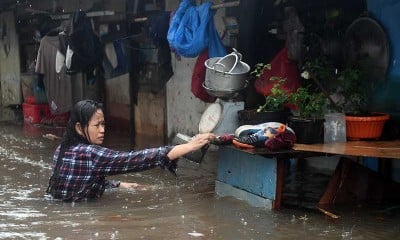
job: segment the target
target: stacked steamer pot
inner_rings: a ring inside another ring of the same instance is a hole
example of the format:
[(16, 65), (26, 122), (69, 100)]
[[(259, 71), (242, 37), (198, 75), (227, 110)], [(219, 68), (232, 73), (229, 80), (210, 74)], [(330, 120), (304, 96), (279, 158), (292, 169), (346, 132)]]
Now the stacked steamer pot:
[(205, 81), (203, 84), (203, 86), (210, 95), (220, 98), (229, 99), (233, 98), (238, 95), (240, 91), (244, 89), (248, 85), (248, 80), (247, 80), (250, 69), (249, 65), (241, 61), (242, 55), (233, 48), (233, 52), (223, 57), (218, 57), (210, 58), (205, 61), (206, 72)]
[(206, 73), (205, 79), (203, 86), (210, 96), (217, 97), (217, 101), (208, 106), (204, 112), (199, 124), (199, 132), (212, 132), (216, 134), (233, 134), (235, 130), (239, 127), (238, 112), (239, 111), (244, 109), (244, 102), (239, 100), (240, 92), (246, 88), (248, 84), (248, 76), (250, 69), (249, 65), (241, 61), (242, 55), (233, 48), (233, 52), (223, 57), (218, 57), (210, 58), (205, 61)]

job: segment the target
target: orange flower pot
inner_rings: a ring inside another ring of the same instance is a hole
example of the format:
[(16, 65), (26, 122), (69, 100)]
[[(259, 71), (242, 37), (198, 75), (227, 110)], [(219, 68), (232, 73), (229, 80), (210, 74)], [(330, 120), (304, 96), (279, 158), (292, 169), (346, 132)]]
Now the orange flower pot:
[(345, 116), (346, 122), (346, 133), (348, 140), (372, 139), (378, 139), (381, 137), (384, 125), (386, 121), (390, 118), (389, 114), (383, 113), (375, 113), (368, 116), (355, 116), (347, 115)]

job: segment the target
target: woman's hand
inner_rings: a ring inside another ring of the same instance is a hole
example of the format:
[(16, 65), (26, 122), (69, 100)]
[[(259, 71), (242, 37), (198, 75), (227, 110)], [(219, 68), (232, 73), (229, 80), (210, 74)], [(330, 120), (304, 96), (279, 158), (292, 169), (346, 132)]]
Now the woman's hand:
[(167, 156), (168, 156), (170, 160), (174, 160), (180, 157), (193, 151), (195, 151), (199, 149), (205, 145), (209, 143), (215, 139), (216, 135), (212, 133), (202, 133), (204, 134), (199, 134), (193, 137), (188, 143), (177, 145), (169, 152)]
[(202, 133), (204, 134), (199, 134), (194, 136), (188, 143), (189, 144), (193, 147), (193, 151), (200, 149), (200, 148), (214, 140), (216, 136), (212, 133)]
[(142, 190), (147, 190), (147, 187), (144, 185), (139, 184), (135, 183), (124, 182), (120, 182), (120, 186), (118, 187), (123, 188), (129, 189)]

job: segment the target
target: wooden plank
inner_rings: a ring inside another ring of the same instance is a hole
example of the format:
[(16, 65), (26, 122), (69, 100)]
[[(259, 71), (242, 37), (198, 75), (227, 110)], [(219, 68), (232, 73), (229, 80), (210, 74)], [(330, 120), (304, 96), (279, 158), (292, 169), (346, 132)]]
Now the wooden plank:
[(400, 159), (400, 140), (396, 140), (394, 141), (349, 141), (341, 143), (314, 144), (294, 144), (296, 145), (292, 148), (297, 151), (316, 152), (330, 154), (346, 155), (351, 156), (372, 157), (383, 158)]
[(286, 149), (273, 151), (268, 149), (269, 148), (258, 147), (260, 148), (239, 148), (231, 144), (224, 147), (235, 149), (238, 151), (247, 153), (253, 155), (260, 155), (266, 157), (276, 157), (280, 158), (291, 157), (298, 155), (300, 152), (292, 149)]
[(343, 160), (341, 159), (338, 164), (333, 175), (332, 176), (324, 193), (321, 197), (319, 201), (319, 206), (324, 206), (331, 205), (333, 202), (342, 179), (343, 165)]

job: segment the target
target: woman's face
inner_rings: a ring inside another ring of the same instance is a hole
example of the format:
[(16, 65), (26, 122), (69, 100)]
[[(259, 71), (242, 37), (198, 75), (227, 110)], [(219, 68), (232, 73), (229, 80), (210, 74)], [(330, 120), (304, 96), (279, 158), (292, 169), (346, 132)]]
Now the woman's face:
[(104, 140), (105, 128), (105, 123), (103, 111), (101, 109), (97, 109), (96, 111), (91, 118), (88, 124), (86, 131), (86, 135), (88, 136), (88, 140), (91, 144), (95, 144), (100, 145), (102, 144)]

